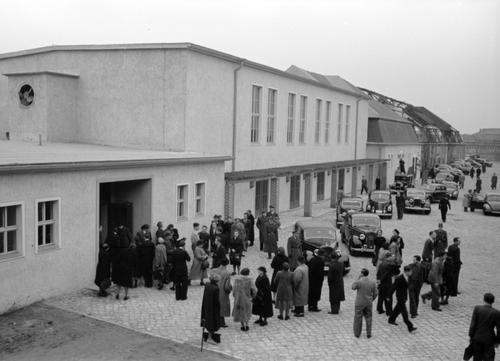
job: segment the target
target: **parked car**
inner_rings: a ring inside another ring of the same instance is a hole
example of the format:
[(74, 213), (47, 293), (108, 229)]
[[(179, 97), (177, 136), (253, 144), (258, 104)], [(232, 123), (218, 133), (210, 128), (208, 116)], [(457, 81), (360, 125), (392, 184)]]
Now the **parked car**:
[(440, 172), (435, 176), (434, 181), (436, 183), (441, 183), (445, 181), (453, 181), (453, 177), (454, 178), (452, 174), (448, 172)]
[(409, 211), (422, 212), (427, 215), (431, 213), (431, 203), (428, 197), (425, 189), (419, 189), (413, 188), (407, 190), (405, 201), (405, 206), (404, 210)]
[(368, 203), (367, 206), (366, 211), (376, 214), (382, 218), (392, 218), (392, 214), (393, 210), (391, 192), (384, 190), (376, 190), (378, 191), (373, 191), (369, 193)]
[(403, 190), (414, 187), (414, 176), (411, 174), (396, 174), (395, 176), (394, 183), (389, 186), (392, 194), (396, 193), (395, 191)]
[(485, 165), (488, 167), (492, 167), (493, 166), (493, 162), (489, 160), (486, 159), (485, 161)]
[(464, 175), (469, 175), (470, 171), (472, 168), (472, 166), (464, 161), (456, 161), (450, 164), (454, 169), (458, 169), (462, 171)]
[(345, 223), (341, 228), (341, 234), (342, 240), (347, 246), (351, 255), (355, 255), (357, 253), (365, 255), (373, 255), (375, 251), (374, 241), (378, 232), (381, 228), (381, 221), (378, 215), (366, 213), (355, 213), (347, 215)]
[(459, 195), (459, 188), (457, 183), (450, 181), (443, 181), (442, 183), (447, 189), (447, 193), (449, 198), (455, 200), (457, 200)]
[(438, 183), (430, 183), (424, 185), (423, 188), (426, 192), (426, 196), (429, 200), (432, 203), (439, 202), (443, 197), (447, 196), (447, 190), (446, 186), (443, 185)]
[[(337, 240), (336, 231), (332, 224), (326, 221), (311, 220), (297, 221), (295, 227), (298, 231), (299, 236), (304, 254), (304, 257), (307, 252), (314, 252), (314, 250), (318, 249), (318, 254), (325, 262), (325, 272), (329, 270), (327, 265), (331, 262), (333, 252), (341, 252)], [(350, 271), (350, 260), (348, 254), (341, 254), (340, 261), (344, 263), (344, 275)]]
[(338, 229), (343, 223), (345, 215), (350, 212), (363, 212), (363, 199), (358, 197), (351, 198), (343, 198), (336, 210), (336, 224)]
[(487, 193), (484, 199), (483, 210), (484, 214), (488, 215), (495, 214), (500, 214), (500, 193)]
[(473, 213), (475, 210), (476, 209), (483, 209), (485, 197), (479, 193), (474, 192), (472, 196), (470, 205), (470, 209)]

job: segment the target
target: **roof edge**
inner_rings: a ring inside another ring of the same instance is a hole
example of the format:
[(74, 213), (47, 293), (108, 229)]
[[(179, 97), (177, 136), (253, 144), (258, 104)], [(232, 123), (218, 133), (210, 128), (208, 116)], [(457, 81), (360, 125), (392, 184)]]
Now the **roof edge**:
[(44, 70), (42, 71), (37, 71), (19, 72), (3, 73), (2, 75), (9, 77), (12, 76), (17, 76), (36, 75), (51, 75), (58, 76), (75, 78), (79, 78), (80, 74), (62, 72), (56, 71), (48, 71)]

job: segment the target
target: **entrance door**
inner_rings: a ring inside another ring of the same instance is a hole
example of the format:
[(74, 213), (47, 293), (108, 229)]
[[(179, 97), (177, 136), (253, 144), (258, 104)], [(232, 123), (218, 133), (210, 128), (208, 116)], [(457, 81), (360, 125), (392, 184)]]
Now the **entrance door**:
[(381, 189), (384, 190), (387, 188), (387, 163), (382, 163), (381, 167), (380, 168), (380, 176), (379, 174), (381, 181)]
[(267, 179), (265, 180), (261, 180), (256, 182), (255, 203), (255, 213), (256, 215), (260, 215), (262, 211), (267, 211), (268, 207), (269, 185), (269, 180)]
[(345, 183), (345, 169), (339, 169), (338, 174), (338, 189), (340, 189), (344, 190), (345, 186), (344, 181)]
[(291, 176), (290, 179), (290, 209), (297, 208), (300, 206), (300, 175), (295, 175), (297, 176)]
[(373, 180), (374, 172), (374, 167), (373, 165), (369, 165), (368, 174), (368, 181), (367, 179), (369, 189), (374, 189), (374, 178)]
[(316, 196), (317, 201), (321, 201), (324, 200), (325, 188), (325, 172), (318, 172), (317, 175), (317, 198)]

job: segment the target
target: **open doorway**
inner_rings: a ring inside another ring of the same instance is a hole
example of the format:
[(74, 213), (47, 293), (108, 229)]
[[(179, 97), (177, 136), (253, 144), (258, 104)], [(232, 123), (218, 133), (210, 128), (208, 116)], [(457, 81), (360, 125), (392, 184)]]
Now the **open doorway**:
[(151, 222), (152, 202), (152, 194), (151, 179), (144, 179), (142, 180), (133, 180), (109, 182), (101, 182), (99, 185), (99, 223), (102, 227), (102, 236), (106, 237), (113, 228), (123, 224), (126, 227), (133, 233), (139, 230), (141, 225)]

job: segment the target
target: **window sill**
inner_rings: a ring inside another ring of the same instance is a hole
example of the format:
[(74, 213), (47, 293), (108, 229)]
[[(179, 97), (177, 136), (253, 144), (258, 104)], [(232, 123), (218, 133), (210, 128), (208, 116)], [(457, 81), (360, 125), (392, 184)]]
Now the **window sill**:
[(7, 254), (0, 255), (0, 263), (5, 262), (16, 260), (22, 258), (24, 258), (24, 255), (21, 253), (16, 251), (16, 252), (7, 253)]
[(61, 249), (58, 244), (50, 244), (48, 245), (38, 246), (36, 249), (36, 254), (41, 254)]

